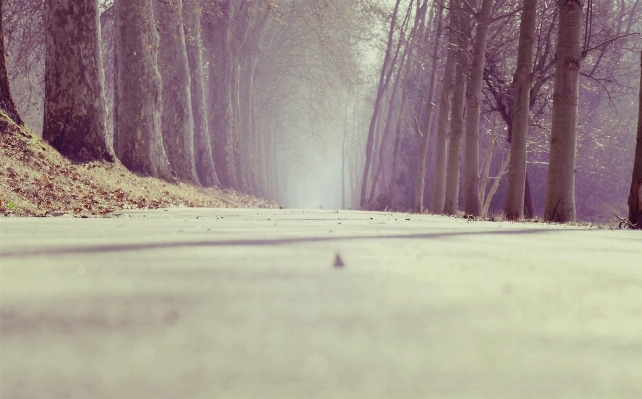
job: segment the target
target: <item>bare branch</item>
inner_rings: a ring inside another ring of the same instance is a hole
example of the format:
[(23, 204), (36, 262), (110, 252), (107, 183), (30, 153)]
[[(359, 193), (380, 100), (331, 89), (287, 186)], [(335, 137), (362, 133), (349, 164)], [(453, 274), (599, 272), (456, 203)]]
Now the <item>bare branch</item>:
[(581, 58), (583, 59), (589, 52), (597, 49), (608, 44), (620, 39), (630, 36), (637, 35), (642, 37), (639, 32), (635, 32), (633, 33), (625, 34), (606, 41), (602, 43), (601, 44), (588, 49), (584, 51)]

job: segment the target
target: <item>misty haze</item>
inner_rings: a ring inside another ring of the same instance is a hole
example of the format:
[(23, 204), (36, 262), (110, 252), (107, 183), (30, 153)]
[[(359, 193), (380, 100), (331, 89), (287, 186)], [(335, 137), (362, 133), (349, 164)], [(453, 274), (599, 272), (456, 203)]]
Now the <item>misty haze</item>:
[(339, 399), (482, 398), (642, 398), (642, 0), (0, 0), (0, 399), (175, 398)]

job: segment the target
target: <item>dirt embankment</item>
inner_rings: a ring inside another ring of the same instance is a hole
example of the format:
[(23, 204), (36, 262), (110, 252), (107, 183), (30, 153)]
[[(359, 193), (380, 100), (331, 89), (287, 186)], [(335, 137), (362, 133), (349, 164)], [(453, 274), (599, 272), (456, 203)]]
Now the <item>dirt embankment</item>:
[(0, 112), (0, 215), (11, 216), (60, 216), (65, 214), (85, 217), (107, 215), (111, 212), (123, 209), (151, 209), (163, 207), (220, 207), (275, 208), (278, 204), (233, 191), (214, 188), (206, 189), (183, 183), (174, 184), (155, 178), (136, 176), (119, 163), (95, 162), (84, 164), (73, 164), (35, 134), (28, 129), (15, 124), (5, 115)]

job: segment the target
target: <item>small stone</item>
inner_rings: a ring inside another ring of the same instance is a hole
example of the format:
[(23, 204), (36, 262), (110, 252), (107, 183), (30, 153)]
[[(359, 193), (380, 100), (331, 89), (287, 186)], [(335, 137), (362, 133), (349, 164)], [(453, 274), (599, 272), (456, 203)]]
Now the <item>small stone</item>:
[(341, 255), (337, 253), (335, 258), (334, 265), (335, 268), (339, 268), (344, 267), (344, 263), (341, 258), (340, 256)]
[(65, 212), (59, 211), (54, 211), (49, 214), (54, 217), (59, 217), (65, 215)]

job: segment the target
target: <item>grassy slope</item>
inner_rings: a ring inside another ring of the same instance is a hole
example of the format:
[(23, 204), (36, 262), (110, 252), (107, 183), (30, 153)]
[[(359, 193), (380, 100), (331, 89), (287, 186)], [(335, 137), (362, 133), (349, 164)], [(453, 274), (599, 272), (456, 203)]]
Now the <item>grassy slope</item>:
[(0, 112), (0, 215), (36, 216), (68, 214), (75, 215), (104, 215), (120, 209), (142, 209), (185, 206), (190, 207), (275, 207), (279, 205), (228, 190), (222, 191), (215, 188), (205, 189), (182, 183), (172, 184), (156, 178), (141, 177), (131, 173), (119, 163), (95, 162), (87, 164), (73, 164), (27, 128), (17, 126), (4, 114)]

